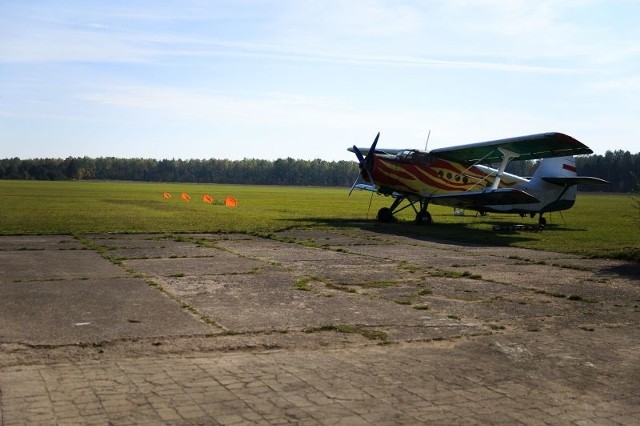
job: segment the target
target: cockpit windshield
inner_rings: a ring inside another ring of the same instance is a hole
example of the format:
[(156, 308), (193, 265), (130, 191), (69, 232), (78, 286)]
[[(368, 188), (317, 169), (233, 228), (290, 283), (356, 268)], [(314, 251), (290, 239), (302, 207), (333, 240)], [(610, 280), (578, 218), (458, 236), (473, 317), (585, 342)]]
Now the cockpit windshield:
[(415, 150), (408, 149), (402, 151), (397, 154), (397, 158), (402, 161), (404, 161), (416, 164), (428, 164), (430, 161), (430, 155), (426, 152)]

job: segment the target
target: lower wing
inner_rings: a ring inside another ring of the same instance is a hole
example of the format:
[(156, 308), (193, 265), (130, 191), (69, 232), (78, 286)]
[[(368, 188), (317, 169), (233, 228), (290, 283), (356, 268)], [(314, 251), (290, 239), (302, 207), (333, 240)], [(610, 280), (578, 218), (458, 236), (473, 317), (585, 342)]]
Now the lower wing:
[(481, 210), (486, 206), (525, 204), (536, 203), (541, 202), (537, 198), (525, 191), (519, 189), (507, 188), (473, 192), (465, 192), (437, 195), (425, 197), (436, 204), (449, 206), (458, 208), (476, 210)]
[[(510, 188), (500, 188), (502, 189), (468, 192), (460, 192), (435, 195), (422, 196), (418, 197), (415, 193), (403, 193), (395, 191), (390, 194), (385, 194), (395, 197), (405, 197), (411, 199), (421, 198), (439, 205), (449, 206), (466, 209), (481, 210), (486, 206), (538, 203), (540, 200), (523, 190)], [(355, 186), (358, 189), (381, 193), (374, 185), (366, 184), (359, 184)]]

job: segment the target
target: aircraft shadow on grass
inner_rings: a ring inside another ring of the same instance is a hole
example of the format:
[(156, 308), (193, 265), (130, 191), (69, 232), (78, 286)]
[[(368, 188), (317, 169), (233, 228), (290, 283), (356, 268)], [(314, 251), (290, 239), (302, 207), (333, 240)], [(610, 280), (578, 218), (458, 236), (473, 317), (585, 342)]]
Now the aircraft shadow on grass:
[[(631, 261), (628, 263), (622, 264), (609, 267), (604, 269), (603, 271), (606, 275), (608, 273), (627, 277), (636, 280), (640, 287), (640, 262), (635, 262)], [(640, 298), (635, 301), (640, 302)]]
[[(300, 223), (300, 226), (309, 226), (310, 223), (319, 227), (329, 227), (337, 229), (358, 229), (383, 235), (399, 236), (416, 240), (454, 244), (465, 247), (509, 247), (521, 242), (533, 241), (535, 232), (517, 230), (513, 231), (497, 231), (493, 230), (494, 225), (503, 228), (509, 225), (502, 221), (496, 222), (487, 221), (491, 228), (480, 229), (467, 226), (467, 223), (434, 223), (428, 226), (416, 226), (406, 222), (382, 224), (374, 219), (361, 219), (363, 220), (312, 217), (295, 219), (292, 221)], [(624, 264), (612, 266), (603, 270), (604, 274), (609, 273), (639, 280), (640, 285), (640, 263), (631, 261)], [(569, 231), (573, 232), (578, 231), (586, 232), (587, 229), (566, 228), (561, 225), (549, 224), (540, 232), (551, 232), (555, 233)], [(299, 226), (290, 226), (282, 229), (282, 231), (289, 229), (299, 229)], [(288, 219), (289, 224), (292, 219)]]
[[(375, 220), (362, 220), (331, 218), (301, 218), (294, 220), (302, 225), (312, 223), (318, 226), (327, 226), (335, 228), (356, 228), (384, 235), (400, 236), (421, 241), (442, 242), (464, 246), (511, 246), (516, 243), (534, 240), (532, 231), (513, 230), (495, 231), (491, 229), (481, 229), (469, 227), (466, 223), (434, 223), (428, 226), (419, 226), (404, 222), (396, 223), (381, 223)], [(556, 225), (548, 225), (543, 232), (556, 232), (564, 229)], [(495, 225), (505, 226), (505, 222), (496, 222)]]

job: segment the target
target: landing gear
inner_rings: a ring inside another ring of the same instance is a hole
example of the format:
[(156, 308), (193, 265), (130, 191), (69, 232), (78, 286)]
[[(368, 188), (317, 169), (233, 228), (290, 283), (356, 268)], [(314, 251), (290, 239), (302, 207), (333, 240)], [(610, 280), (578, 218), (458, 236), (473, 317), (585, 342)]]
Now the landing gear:
[(390, 207), (384, 207), (379, 210), (377, 216), (378, 221), (384, 223), (388, 223), (396, 221), (396, 219), (393, 214), (406, 208), (406, 206), (401, 209), (396, 209), (401, 203), (404, 199), (404, 197), (397, 197), (394, 201)]
[(432, 217), (430, 213), (428, 211), (424, 210), (417, 213), (416, 216), (415, 220), (415, 224), (420, 225), (428, 225), (432, 223)]
[(388, 223), (393, 221), (394, 217), (393, 218), (393, 213), (391, 209), (386, 207), (382, 207), (378, 212), (377, 217), (378, 221), (379, 221), (383, 223)]
[(412, 208), (416, 211), (416, 217), (414, 223), (418, 225), (428, 225), (433, 222), (431, 214), (427, 211), (428, 205), (428, 200), (422, 199), (418, 201), (420, 209), (418, 211), (415, 206), (416, 202), (411, 203)]
[[(547, 223), (547, 219), (542, 216), (542, 213), (540, 213), (538, 221), (539, 227), (540, 229), (545, 227)], [(534, 218), (536, 214), (535, 212), (531, 212), (529, 215), (532, 219)], [(524, 217), (524, 214), (521, 214), (521, 217)]]
[[(428, 201), (423, 199), (413, 200), (408, 199), (402, 196), (396, 198), (390, 207), (383, 207), (378, 211), (377, 216), (378, 221), (385, 223), (393, 222), (396, 220), (394, 214), (399, 212), (409, 207), (412, 207), (416, 213), (414, 223), (418, 225), (428, 225), (433, 222), (431, 214), (427, 211)], [(400, 208), (398, 208), (405, 199), (409, 203)], [(416, 205), (420, 205), (418, 209)]]

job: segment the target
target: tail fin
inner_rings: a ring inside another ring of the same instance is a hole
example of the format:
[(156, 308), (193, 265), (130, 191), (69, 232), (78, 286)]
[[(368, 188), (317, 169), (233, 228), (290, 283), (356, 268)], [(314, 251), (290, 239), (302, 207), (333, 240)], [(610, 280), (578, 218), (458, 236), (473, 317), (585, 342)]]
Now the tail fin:
[(608, 182), (600, 178), (592, 177), (578, 176), (574, 157), (569, 156), (567, 157), (562, 157), (546, 158), (541, 161), (539, 166), (534, 173), (533, 179), (540, 179), (553, 184), (571, 186), (581, 184), (608, 184)]
[(532, 215), (536, 213), (540, 213), (540, 223), (544, 225), (545, 221), (541, 214), (549, 212), (567, 210), (574, 205), (576, 198), (578, 184), (606, 184), (607, 182), (599, 178), (578, 176), (575, 159), (571, 156), (560, 157), (546, 158), (541, 161), (533, 176), (524, 188), (540, 200), (539, 204), (531, 207), (529, 211)]
[(533, 177), (545, 180), (550, 177), (556, 178), (560, 177), (565, 178), (573, 178), (577, 177), (577, 171), (575, 163), (575, 158), (571, 156), (566, 157), (560, 157), (546, 158), (541, 161), (538, 167), (535, 171)]

